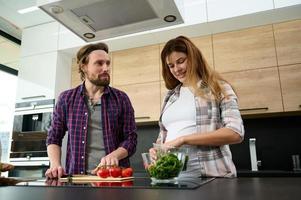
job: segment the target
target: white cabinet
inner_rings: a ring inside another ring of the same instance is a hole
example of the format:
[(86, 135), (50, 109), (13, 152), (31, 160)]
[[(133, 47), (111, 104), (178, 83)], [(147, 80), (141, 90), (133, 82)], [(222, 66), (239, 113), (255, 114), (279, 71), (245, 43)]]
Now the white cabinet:
[(25, 57), (21, 58), (20, 67), (18, 75), (18, 80), (17, 95), (16, 100), (17, 102), (29, 100), (48, 99), (53, 99), (55, 92), (56, 69), (57, 63), (57, 52), (51, 52), (53, 53), (40, 54), (38, 55)]
[(24, 29), (22, 33), (22, 38), (21, 55), (22, 57), (34, 55), (47, 52), (56, 51), (58, 48), (58, 39), (59, 23), (57, 22), (51, 22), (53, 23), (49, 23)]
[(220, 0), (207, 0), (207, 4), (208, 22), (213, 21), (234, 17), (249, 14), (267, 10), (272, 10), (273, 8), (273, 0), (264, 0), (266, 1), (258, 0), (243, 0), (245, 1), (237, 0), (226, 0), (228, 1)]
[(296, 5), (301, 4), (301, 0), (274, 0), (275, 8), (279, 8), (283, 7), (292, 6)]

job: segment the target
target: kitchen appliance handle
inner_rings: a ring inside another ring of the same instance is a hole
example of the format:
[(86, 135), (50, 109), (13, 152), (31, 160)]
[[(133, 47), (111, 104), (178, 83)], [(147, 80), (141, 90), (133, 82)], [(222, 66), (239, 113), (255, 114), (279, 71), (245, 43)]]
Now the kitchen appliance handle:
[(37, 106), (33, 105), (32, 106), (17, 108), (15, 108), (15, 112), (25, 111), (32, 110), (44, 109), (49, 108), (53, 108), (53, 105), (41, 105)]
[(142, 116), (138, 117), (136, 117), (134, 118), (138, 120), (141, 119), (150, 119), (150, 117), (148, 116)]
[(47, 96), (43, 95), (37, 95), (35, 96), (22, 97), (21, 99), (23, 100), (26, 100), (40, 98), (44, 98)]
[(9, 163), (15, 166), (50, 166), (50, 161), (23, 161), (25, 162), (18, 161), (20, 162), (16, 161), (18, 162), (11, 162)]
[(250, 153), (251, 165), (251, 170), (254, 171), (258, 171), (258, 163), (256, 151), (256, 138), (249, 138), (249, 149)]
[(248, 111), (261, 110), (268, 110), (268, 107), (259, 107), (255, 108), (248, 108), (238, 109), (241, 111)]

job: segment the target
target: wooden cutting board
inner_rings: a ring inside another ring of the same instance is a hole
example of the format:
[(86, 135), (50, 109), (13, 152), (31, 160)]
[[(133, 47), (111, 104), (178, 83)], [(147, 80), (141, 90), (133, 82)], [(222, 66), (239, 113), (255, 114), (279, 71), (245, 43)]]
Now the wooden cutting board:
[(117, 182), (128, 181), (134, 178), (135, 177), (127, 177), (113, 178), (115, 177), (102, 178), (98, 176), (94, 175), (72, 175), (74, 176), (63, 178), (58, 179), (62, 182)]

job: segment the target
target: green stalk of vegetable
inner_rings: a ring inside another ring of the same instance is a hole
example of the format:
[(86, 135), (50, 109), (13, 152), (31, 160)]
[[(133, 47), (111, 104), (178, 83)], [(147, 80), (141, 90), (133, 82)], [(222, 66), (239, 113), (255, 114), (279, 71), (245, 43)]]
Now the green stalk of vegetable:
[(181, 170), (183, 166), (182, 162), (180, 161), (176, 155), (172, 153), (168, 153), (168, 154), (163, 155), (159, 158), (155, 164), (151, 165), (148, 169), (148, 171), (151, 177), (153, 177), (157, 179), (168, 179), (172, 178), (177, 177)]

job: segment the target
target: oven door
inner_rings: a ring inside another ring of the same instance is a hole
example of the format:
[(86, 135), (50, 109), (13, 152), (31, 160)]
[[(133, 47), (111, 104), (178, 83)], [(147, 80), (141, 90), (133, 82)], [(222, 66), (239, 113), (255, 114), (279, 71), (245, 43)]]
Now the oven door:
[(49, 168), (49, 161), (39, 161), (33, 162), (35, 161), (31, 161), (29, 162), (11, 162), (13, 163), (10, 163), (14, 165), (14, 169), (10, 171), (9, 170), (8, 176), (10, 177), (14, 177), (33, 178), (41, 178), (45, 177), (45, 173), (48, 168)]
[(47, 158), (47, 151), (46, 142), (47, 132), (13, 132), (12, 140), (11, 144), (10, 161), (12, 161), (20, 159), (30, 160), (36, 158)]

